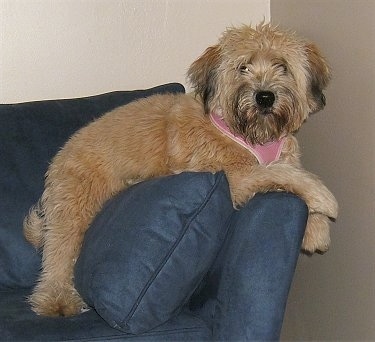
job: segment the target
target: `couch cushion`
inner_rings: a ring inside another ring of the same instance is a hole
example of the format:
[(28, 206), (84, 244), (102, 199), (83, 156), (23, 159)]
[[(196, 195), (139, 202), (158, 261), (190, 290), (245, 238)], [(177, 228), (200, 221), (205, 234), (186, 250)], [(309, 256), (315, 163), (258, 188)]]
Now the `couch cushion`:
[(158, 326), (177, 314), (199, 284), (211, 265), (219, 250), (226, 235), (229, 219), (234, 212), (225, 173), (187, 173), (155, 179), (138, 184), (121, 193), (109, 202), (94, 221), (86, 234), (81, 254), (76, 264), (75, 283), (78, 290), (89, 305), (93, 307), (111, 326), (129, 333), (142, 333)]
[(19, 342), (52, 342), (50, 341), (59, 342), (66, 341), (75, 342), (94, 341), (98, 342), (111, 341), (128, 341), (132, 342), (161, 341), (165, 342), (170, 341), (211, 341), (212, 331), (203, 320), (185, 310), (175, 317), (164, 324), (146, 333), (137, 336), (125, 333), (112, 328), (93, 310), (71, 317), (51, 317), (39, 316), (32, 312), (28, 303), (24, 300), (26, 296), (30, 294), (31, 289), (9, 289), (0, 291), (0, 341)]
[(114, 92), (91, 97), (74, 99), (45, 101), (5, 105), (0, 105), (0, 192), (1, 196), (0, 205), (0, 288), (25, 287), (30, 286), (34, 283), (40, 267), (40, 257), (33, 248), (23, 239), (22, 226), (23, 219), (32, 204), (36, 202), (42, 193), (43, 189), (44, 174), (50, 160), (73, 132), (104, 113), (114, 108), (138, 98), (149, 96), (156, 93), (174, 92), (184, 92), (184, 87), (179, 84), (169, 84), (146, 90)]

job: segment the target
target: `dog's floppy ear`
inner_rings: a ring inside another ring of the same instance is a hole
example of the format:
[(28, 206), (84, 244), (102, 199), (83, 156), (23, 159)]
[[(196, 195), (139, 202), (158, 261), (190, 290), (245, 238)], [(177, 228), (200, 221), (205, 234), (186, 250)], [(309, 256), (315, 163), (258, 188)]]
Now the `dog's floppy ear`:
[(206, 50), (190, 67), (187, 73), (187, 75), (193, 88), (195, 89), (195, 93), (201, 97), (203, 101), (205, 111), (207, 114), (210, 110), (210, 102), (213, 98), (215, 94), (216, 88), (217, 69), (220, 63), (221, 57), (221, 50), (219, 45), (215, 45), (208, 48)]
[(331, 76), (330, 69), (326, 61), (314, 43), (310, 43), (306, 45), (307, 60), (309, 64), (310, 88), (312, 99), (312, 105), (311, 112), (314, 113), (324, 108), (326, 102), (325, 97), (323, 93), (323, 89), (325, 89), (329, 81)]

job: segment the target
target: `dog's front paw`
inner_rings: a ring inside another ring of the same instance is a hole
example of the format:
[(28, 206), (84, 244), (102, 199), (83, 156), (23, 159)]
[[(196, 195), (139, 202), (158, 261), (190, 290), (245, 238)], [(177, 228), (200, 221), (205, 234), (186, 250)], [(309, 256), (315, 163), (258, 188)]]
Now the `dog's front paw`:
[(310, 188), (304, 198), (309, 208), (310, 214), (322, 214), (326, 216), (332, 220), (336, 219), (338, 215), (338, 203), (336, 199), (332, 193), (323, 185), (319, 187)]
[(232, 194), (232, 200), (234, 209), (238, 210), (242, 207), (246, 205), (255, 195), (255, 193), (251, 193), (242, 192), (242, 193)]
[(71, 287), (62, 289), (56, 286), (50, 287), (42, 286), (44, 287), (37, 287), (31, 296), (29, 296), (28, 300), (31, 305), (32, 309), (36, 314), (44, 316), (50, 316), (54, 317), (59, 316), (64, 316), (66, 317), (76, 315), (87, 310), (88, 308), (75, 289)]
[(317, 214), (310, 214), (308, 218), (307, 224), (304, 237), (302, 243), (302, 250), (308, 254), (319, 253), (325, 253), (329, 249), (330, 243), (330, 234), (329, 219), (326, 215), (315, 213)]
[(333, 220), (337, 219), (339, 207), (338, 209), (338, 203), (334, 195), (327, 189), (327, 194), (326, 192), (324, 201), (325, 205), (325, 209), (322, 213), (329, 217), (329, 218)]

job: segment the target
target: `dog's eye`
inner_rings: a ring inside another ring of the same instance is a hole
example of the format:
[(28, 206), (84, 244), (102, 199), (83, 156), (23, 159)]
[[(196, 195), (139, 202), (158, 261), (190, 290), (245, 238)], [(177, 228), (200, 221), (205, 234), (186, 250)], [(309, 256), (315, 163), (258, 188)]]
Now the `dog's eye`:
[(241, 73), (241, 74), (245, 74), (249, 72), (250, 70), (248, 66), (246, 65), (241, 65), (239, 68), (239, 69)]

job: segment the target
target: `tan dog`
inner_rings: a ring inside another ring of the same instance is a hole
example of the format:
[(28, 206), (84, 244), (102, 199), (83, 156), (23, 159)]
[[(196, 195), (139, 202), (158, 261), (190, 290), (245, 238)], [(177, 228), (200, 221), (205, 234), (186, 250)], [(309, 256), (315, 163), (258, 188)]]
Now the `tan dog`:
[[(90, 223), (106, 201), (121, 190), (137, 182), (157, 176), (175, 174), (184, 171), (215, 171), (224, 170), (228, 179), (233, 202), (236, 207), (243, 205), (257, 193), (278, 190), (290, 191), (301, 197), (309, 206), (309, 217), (302, 248), (307, 252), (326, 251), (329, 245), (329, 218), (336, 218), (338, 209), (335, 198), (319, 179), (301, 167), (297, 142), (293, 135), (311, 113), (324, 108), (325, 100), (322, 91), (329, 81), (329, 68), (316, 47), (290, 33), (281, 31), (265, 23), (254, 28), (246, 26), (226, 30), (217, 45), (208, 48), (200, 58), (193, 63), (187, 72), (196, 95), (156, 95), (118, 108), (78, 131), (55, 157), (46, 175), (45, 189), (41, 199), (25, 220), (24, 227), (25, 236), (35, 246), (43, 250), (43, 269), (38, 283), (29, 299), (34, 311), (43, 315), (72, 315), (80, 312), (85, 305), (73, 285), (73, 267), (78, 256), (84, 235)], [(276, 141), (280, 155), (279, 159), (264, 165), (247, 149), (247, 145), (272, 146)]]

